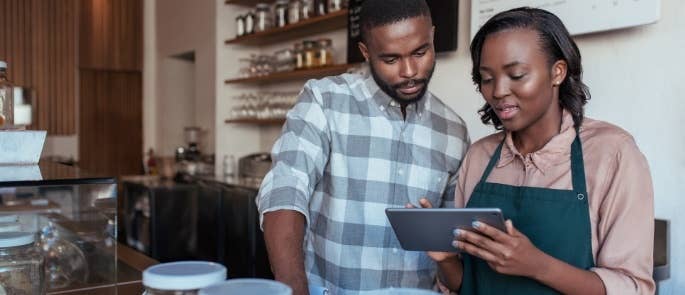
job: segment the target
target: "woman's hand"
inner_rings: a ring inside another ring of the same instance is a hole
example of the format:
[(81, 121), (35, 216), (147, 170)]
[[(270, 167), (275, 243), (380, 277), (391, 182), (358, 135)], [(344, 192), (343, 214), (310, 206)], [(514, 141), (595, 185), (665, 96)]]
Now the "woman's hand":
[[(427, 253), (429, 257), (438, 263), (447, 261), (451, 259), (456, 259), (457, 257), (457, 253), (455, 252), (438, 252), (428, 251)], [(422, 198), (418, 201), (422, 208), (433, 208), (431, 203), (428, 199), (424, 198)], [(416, 208), (413, 204), (409, 203), (408, 203), (404, 206), (407, 208)]]
[(473, 224), (474, 231), (461, 230), (455, 231), (455, 240), (457, 248), (467, 253), (480, 258), (487, 262), (492, 269), (499, 273), (510, 275), (524, 276), (536, 279), (544, 271), (546, 265), (545, 261), (549, 256), (534, 246), (527, 237), (515, 228), (511, 220), (507, 220), (505, 224), (507, 231), (506, 233), (486, 224), (476, 221)]

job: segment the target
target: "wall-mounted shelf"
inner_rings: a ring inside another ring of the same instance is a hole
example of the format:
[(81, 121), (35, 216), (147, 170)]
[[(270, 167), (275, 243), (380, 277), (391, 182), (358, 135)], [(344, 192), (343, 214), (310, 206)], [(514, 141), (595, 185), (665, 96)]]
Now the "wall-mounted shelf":
[(347, 25), (348, 10), (344, 9), (339, 11), (330, 13), (325, 15), (311, 18), (292, 24), (287, 25), (283, 27), (270, 29), (265, 31), (243, 36), (237, 37), (233, 39), (226, 40), (224, 44), (265, 45), (293, 39), (299, 37), (329, 31), (346, 27)]
[(328, 76), (338, 75), (346, 72), (350, 68), (358, 64), (343, 64), (341, 65), (337, 65), (329, 66), (285, 72), (280, 72), (264, 76), (225, 80), (225, 84), (259, 84), (276, 83), (294, 80), (317, 78)]
[(227, 124), (233, 124), (231, 123), (240, 124), (264, 125), (282, 125), (286, 122), (284, 118), (280, 118), (278, 119), (229, 119), (225, 120), (226, 125)]

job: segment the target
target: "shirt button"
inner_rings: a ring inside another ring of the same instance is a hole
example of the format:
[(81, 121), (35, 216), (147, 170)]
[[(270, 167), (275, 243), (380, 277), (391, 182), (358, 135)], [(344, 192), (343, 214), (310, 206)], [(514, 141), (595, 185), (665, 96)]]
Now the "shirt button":
[(393, 248), (392, 251), (395, 255), (396, 254), (400, 251), (396, 248)]
[(378, 108), (382, 111), (384, 111), (384, 107), (382, 106), (381, 106)]
[(399, 175), (403, 175), (403, 170), (401, 169), (399, 169), (398, 172)]

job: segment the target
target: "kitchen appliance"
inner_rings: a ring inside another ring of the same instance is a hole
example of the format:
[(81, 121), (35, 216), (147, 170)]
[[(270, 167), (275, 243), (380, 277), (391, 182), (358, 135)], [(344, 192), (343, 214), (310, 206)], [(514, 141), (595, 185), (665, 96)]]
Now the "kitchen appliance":
[(201, 129), (198, 127), (190, 126), (192, 127), (184, 127), (184, 131), (186, 143), (188, 147), (185, 151), (185, 159), (191, 161), (196, 161), (200, 160), (200, 152), (199, 145)]

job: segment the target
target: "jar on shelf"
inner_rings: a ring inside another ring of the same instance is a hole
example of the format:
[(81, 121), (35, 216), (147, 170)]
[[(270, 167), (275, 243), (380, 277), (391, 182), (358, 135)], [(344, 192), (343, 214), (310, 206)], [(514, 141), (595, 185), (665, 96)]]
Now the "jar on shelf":
[(238, 15), (236, 18), (236, 37), (240, 37), (244, 35), (245, 35), (245, 17), (242, 15)]
[(328, 11), (329, 13), (339, 11), (343, 9), (347, 8), (347, 1), (345, 0), (328, 0)]
[(289, 48), (283, 49), (275, 52), (275, 71), (280, 72), (291, 71), (295, 69), (296, 65), (296, 59), (293, 50)]
[(45, 294), (45, 274), (44, 259), (39, 250), (35, 245), (35, 234), (28, 232), (2, 232), (0, 235), (0, 294)]
[(293, 53), (295, 57), (295, 68), (298, 69), (303, 69), (304, 67), (304, 57), (303, 44), (300, 42), (294, 44), (294, 53)]
[(264, 3), (260, 3), (255, 6), (255, 32), (260, 32), (265, 31), (273, 27), (272, 19), (272, 15), (271, 10), (269, 4)]
[(315, 11), (314, 0), (301, 0), (301, 11), (300, 15), (302, 20), (311, 18), (315, 16)]
[(320, 16), (322, 16), (328, 13), (328, 1), (326, 0), (314, 0), (315, 11), (315, 15)]
[(13, 84), (8, 80), (7, 75), (7, 63), (3, 61), (0, 61), (0, 129), (8, 128), (12, 128), (14, 121), (14, 101), (13, 97), (14, 89)]
[(299, 0), (292, 0), (289, 2), (288, 13), (288, 22), (289, 24), (293, 24), (299, 22), (301, 17), (300, 17), (302, 6), (302, 2)]
[(274, 19), (275, 27), (282, 27), (286, 26), (289, 22), (288, 15), (289, 17), (289, 0), (277, 0), (274, 5)]
[(255, 14), (251, 11), (248, 12), (248, 13), (244, 15), (244, 22), (245, 24), (244, 35), (247, 35), (255, 33)]
[(333, 65), (334, 61), (333, 62), (333, 57), (332, 40), (328, 38), (322, 38), (317, 41), (317, 55), (316, 57), (318, 66), (328, 66)]
[(145, 288), (145, 295), (197, 295), (200, 289), (219, 283), (225, 280), (227, 275), (226, 268), (218, 263), (198, 261), (184, 261), (180, 262), (175, 262), (158, 264), (147, 268), (143, 273), (143, 284)]
[(318, 66), (318, 61), (316, 57), (317, 53), (316, 46), (316, 41), (306, 40), (304, 41), (303, 42), (303, 54), (304, 68), (313, 68)]

